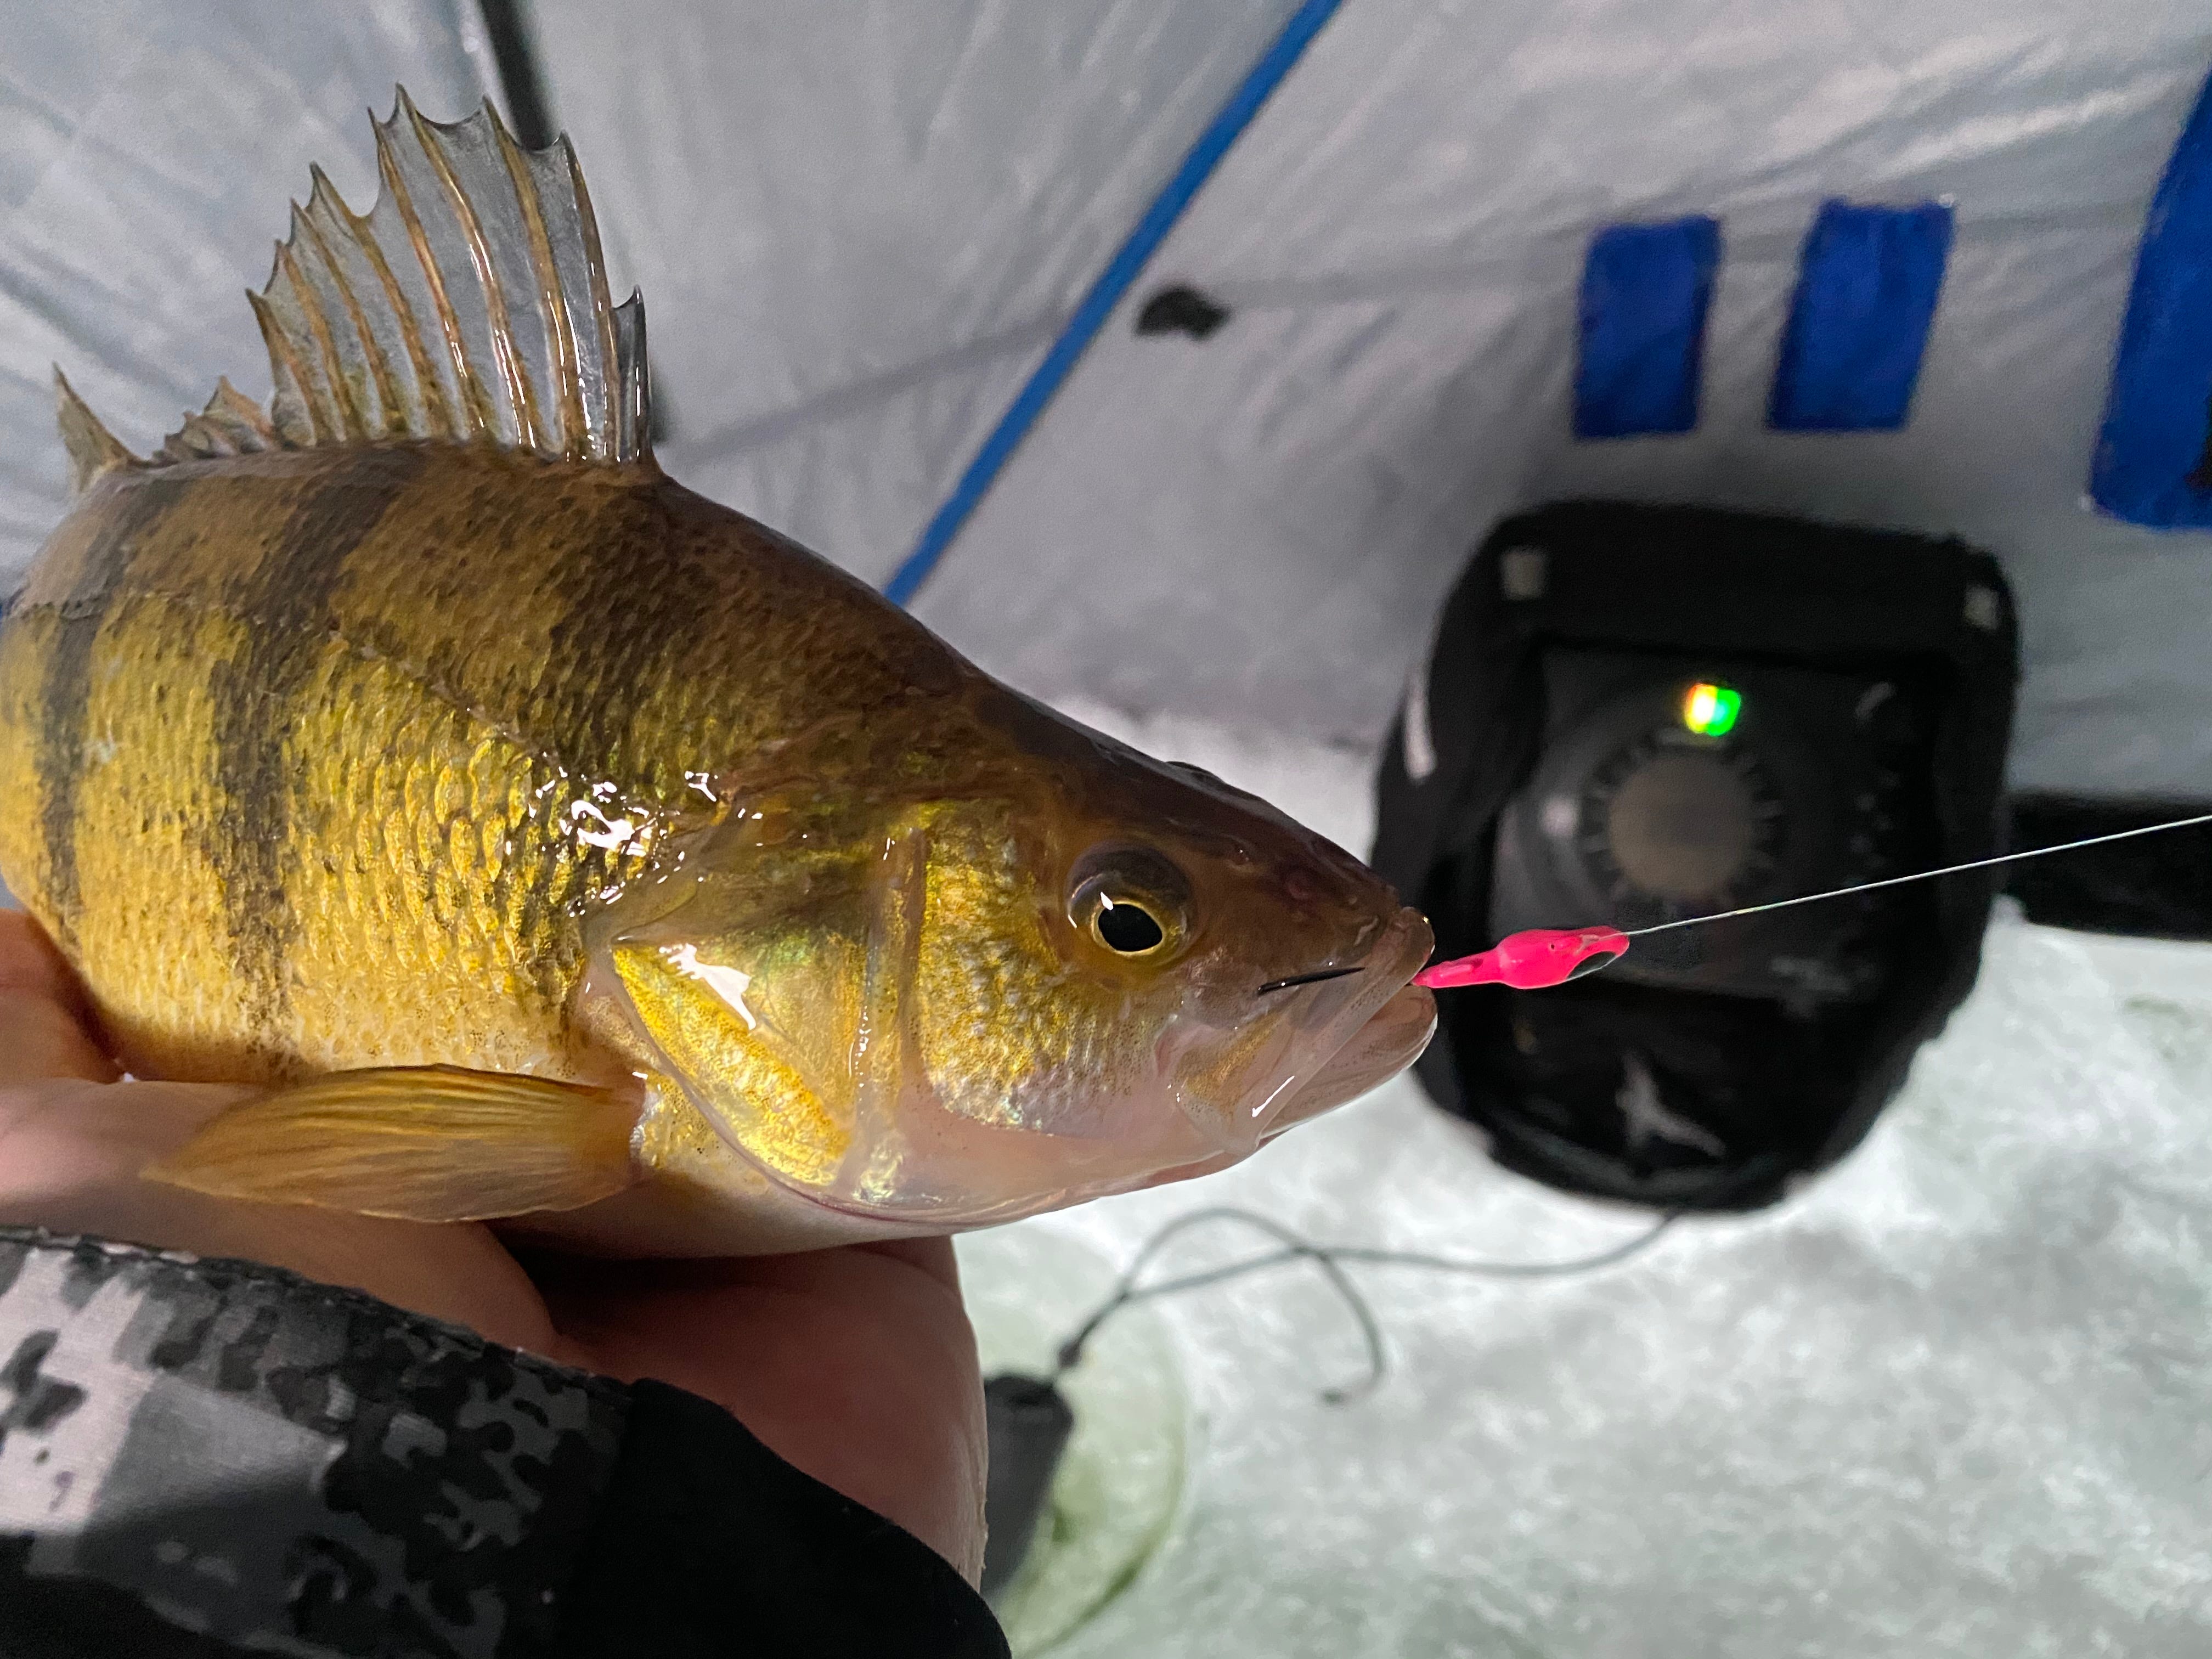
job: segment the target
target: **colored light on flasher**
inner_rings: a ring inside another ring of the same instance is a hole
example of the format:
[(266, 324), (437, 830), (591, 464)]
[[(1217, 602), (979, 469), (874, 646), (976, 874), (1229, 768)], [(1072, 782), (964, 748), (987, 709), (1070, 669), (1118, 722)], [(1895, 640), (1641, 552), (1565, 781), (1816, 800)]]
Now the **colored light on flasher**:
[(1682, 718), (1685, 727), (1696, 735), (1717, 738), (1726, 735), (1735, 725), (1741, 708), (1741, 695), (1732, 688), (1709, 683), (1692, 684), (1684, 697)]

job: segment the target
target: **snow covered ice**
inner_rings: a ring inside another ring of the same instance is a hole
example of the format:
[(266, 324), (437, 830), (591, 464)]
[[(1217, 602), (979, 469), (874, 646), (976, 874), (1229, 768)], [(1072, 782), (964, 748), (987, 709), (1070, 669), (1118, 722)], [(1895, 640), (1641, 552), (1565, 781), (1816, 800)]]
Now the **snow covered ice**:
[[(1182, 1495), (1165, 1538), (1129, 1584), (1055, 1651), (1068, 1656), (1384, 1655), (1618, 1659), (1656, 1656), (2190, 1656), (2212, 1650), (2212, 948), (2103, 940), (2033, 927), (2001, 906), (1977, 991), (1859, 1151), (1774, 1210), (1746, 1218), (1687, 1220), (1627, 1265), (1565, 1282), (1479, 1281), (1382, 1267), (1355, 1269), (1388, 1333), (1392, 1372), (1377, 1394), (1339, 1408), (1316, 1396), (1363, 1370), (1357, 1328), (1310, 1267), (1287, 1267), (1153, 1305), (1189, 1401)], [(1318, 1238), (1524, 1261), (1589, 1255), (1633, 1235), (1645, 1217), (1552, 1193), (1489, 1165), (1472, 1137), (1402, 1079), (1212, 1180), (1097, 1203), (963, 1243), (988, 1358), (1030, 1271), (1039, 1306), (1082, 1312), (1067, 1285), (1071, 1243), (1118, 1267), (1162, 1220), (1209, 1203), (1247, 1206)], [(1070, 712), (1264, 793), (1357, 849), (1365, 845), (1366, 760), (1338, 751), (1240, 745), (1200, 725)], [(1250, 1253), (1254, 1241), (1226, 1227), (1181, 1241), (1165, 1273)]]

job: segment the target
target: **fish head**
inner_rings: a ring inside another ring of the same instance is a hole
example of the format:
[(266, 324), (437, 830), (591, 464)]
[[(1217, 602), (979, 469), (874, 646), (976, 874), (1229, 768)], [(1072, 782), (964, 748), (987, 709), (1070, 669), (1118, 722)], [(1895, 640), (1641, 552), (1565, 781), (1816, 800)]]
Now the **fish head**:
[(983, 1224), (1227, 1166), (1289, 1126), (1364, 1092), (1412, 1063), (1434, 1031), (1433, 1000), (1411, 981), (1432, 948), (1428, 924), (1358, 861), (1263, 802), (1194, 768), (1158, 762), (1037, 709), (969, 735), (988, 764), (914, 768), (920, 787), (851, 793), (799, 837), (758, 807), (703, 836), (669, 894), (617, 920), (606, 951), (653, 1059), (742, 1155), (806, 1198), (862, 1216), (954, 1226)]

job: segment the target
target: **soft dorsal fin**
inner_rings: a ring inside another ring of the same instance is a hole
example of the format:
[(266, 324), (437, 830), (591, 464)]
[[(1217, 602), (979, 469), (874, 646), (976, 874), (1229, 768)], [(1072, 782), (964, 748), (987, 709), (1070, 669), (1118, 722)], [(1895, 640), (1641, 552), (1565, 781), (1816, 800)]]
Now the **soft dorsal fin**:
[(73, 491), (81, 494), (98, 477), (109, 471), (143, 465), (104, 425), (82, 400), (57, 364), (54, 368), (58, 423), (70, 464)]
[(275, 388), (269, 416), (277, 441), (288, 447), (428, 438), (477, 442), (552, 457), (618, 462), (641, 459), (649, 445), (641, 299), (611, 305), (600, 241), (581, 173), (565, 136), (544, 150), (525, 152), (489, 105), (458, 125), (430, 123), (401, 88), (391, 118), (375, 125), (381, 194), (370, 215), (355, 216), (318, 168), (307, 208), (297, 207), (264, 291), (251, 297), (270, 352)]

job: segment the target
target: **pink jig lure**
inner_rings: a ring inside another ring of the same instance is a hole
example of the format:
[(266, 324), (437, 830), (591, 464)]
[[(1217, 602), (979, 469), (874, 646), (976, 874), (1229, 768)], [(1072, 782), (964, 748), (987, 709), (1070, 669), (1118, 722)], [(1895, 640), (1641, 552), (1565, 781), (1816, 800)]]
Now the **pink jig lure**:
[(1605, 967), (1628, 949), (1629, 936), (1611, 927), (1597, 926), (1570, 930), (1534, 929), (1513, 933), (1489, 949), (1470, 956), (1431, 965), (1415, 976), (1414, 983), (1433, 990), (1498, 982), (1522, 991), (1549, 988)]
[(1992, 866), (2163, 831), (2212, 823), (2212, 813), (2203, 814), (1900, 876), (1662, 923), (1627, 933), (1603, 925), (1569, 930), (1534, 929), (1512, 933), (1486, 951), (1431, 965), (1415, 976), (1413, 983), (1435, 990), (1495, 982), (1525, 990), (1552, 988), (1606, 966), (1626, 951), (1632, 938), (1805, 904)]

